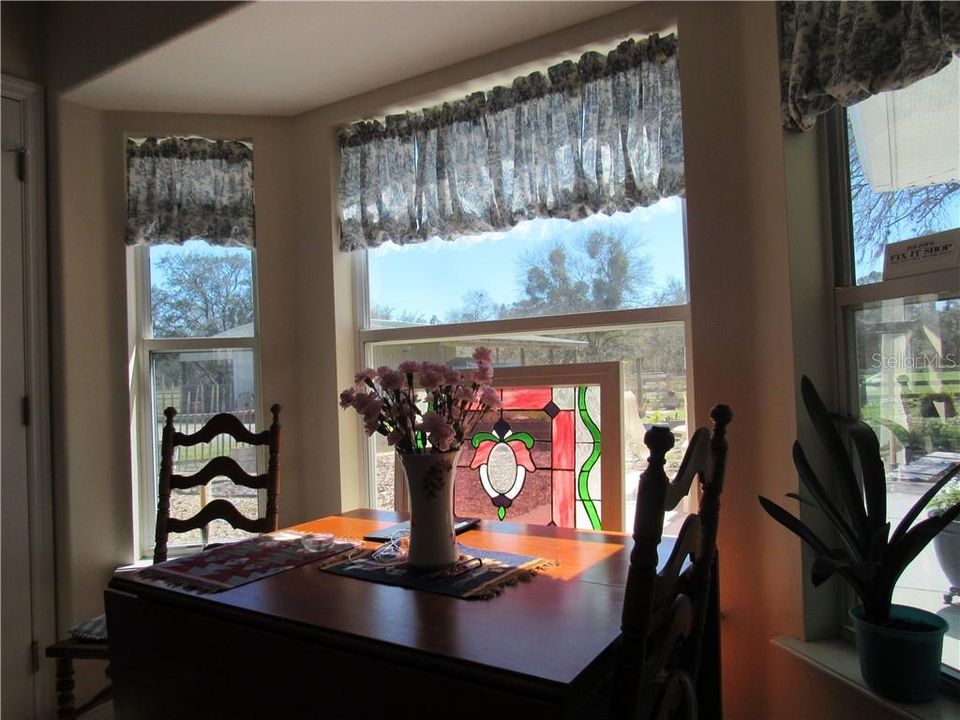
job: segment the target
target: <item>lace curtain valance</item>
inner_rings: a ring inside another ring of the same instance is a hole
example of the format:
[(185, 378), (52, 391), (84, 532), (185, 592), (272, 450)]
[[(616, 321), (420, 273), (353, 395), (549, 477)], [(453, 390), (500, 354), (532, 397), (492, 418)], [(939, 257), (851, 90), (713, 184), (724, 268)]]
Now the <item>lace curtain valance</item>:
[(960, 53), (960, 2), (783, 2), (780, 6), (781, 112), (784, 127), (794, 130), (808, 130), (814, 127), (817, 116), (836, 105), (850, 106), (880, 92), (902, 88), (937, 72), (950, 62), (952, 53)]
[(499, 87), (436, 107), (352, 125), (341, 132), (340, 219), (340, 249), (345, 251), (377, 246), (389, 239), (399, 244), (420, 242), (435, 236), (450, 240), (460, 235), (506, 229), (523, 220), (538, 217), (580, 218), (595, 212), (625, 211), (683, 193), (684, 183), (677, 40), (672, 36), (622, 43), (606, 56), (595, 52), (515, 80), (510, 87)]
[(254, 247), (255, 241), (253, 167), (253, 150), (246, 142), (173, 137), (164, 139), (148, 138), (142, 141), (127, 140), (127, 244), (180, 244), (192, 238), (202, 239), (212, 244)]

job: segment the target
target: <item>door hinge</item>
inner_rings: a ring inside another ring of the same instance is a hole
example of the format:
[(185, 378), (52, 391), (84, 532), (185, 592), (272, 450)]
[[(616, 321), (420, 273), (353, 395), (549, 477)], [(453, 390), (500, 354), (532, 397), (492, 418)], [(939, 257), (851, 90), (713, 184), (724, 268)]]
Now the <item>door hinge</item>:
[(23, 396), (21, 406), (22, 422), (24, 426), (30, 426), (31, 422), (31, 405), (29, 396)]
[(40, 669), (40, 665), (39, 644), (35, 639), (31, 644), (31, 665), (33, 673), (38, 673)]

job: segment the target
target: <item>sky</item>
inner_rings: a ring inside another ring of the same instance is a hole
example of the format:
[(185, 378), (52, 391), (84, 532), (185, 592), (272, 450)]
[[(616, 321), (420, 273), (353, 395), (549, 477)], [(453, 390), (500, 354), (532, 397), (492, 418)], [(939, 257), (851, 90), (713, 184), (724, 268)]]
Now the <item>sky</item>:
[(425, 243), (401, 246), (388, 243), (368, 253), (370, 306), (380, 305), (429, 317), (436, 315), (442, 320), (447, 311), (461, 308), (464, 294), (471, 290), (485, 290), (497, 304), (510, 304), (524, 297), (522, 263), (523, 254), (550, 245), (557, 238), (574, 243), (595, 231), (616, 233), (622, 230), (626, 237), (638, 239), (638, 252), (649, 257), (651, 270), (650, 287), (663, 287), (671, 277), (684, 281), (683, 201), (678, 198), (667, 198), (656, 205), (610, 216), (598, 214), (576, 222), (556, 219), (540, 219), (522, 222), (509, 231), (489, 233), (447, 241), (436, 238)]

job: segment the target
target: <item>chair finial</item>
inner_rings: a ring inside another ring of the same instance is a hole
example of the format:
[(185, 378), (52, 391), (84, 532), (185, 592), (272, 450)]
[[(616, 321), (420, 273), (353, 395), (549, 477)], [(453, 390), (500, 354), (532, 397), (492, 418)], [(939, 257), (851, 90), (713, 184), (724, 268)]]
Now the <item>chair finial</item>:
[(174, 418), (177, 414), (177, 410), (173, 406), (165, 408), (164, 412), (167, 422), (167, 424), (172, 426)]
[(729, 405), (723, 404), (717, 404), (710, 410), (710, 416), (714, 423), (716, 431), (722, 432), (725, 428), (733, 419), (733, 414)]

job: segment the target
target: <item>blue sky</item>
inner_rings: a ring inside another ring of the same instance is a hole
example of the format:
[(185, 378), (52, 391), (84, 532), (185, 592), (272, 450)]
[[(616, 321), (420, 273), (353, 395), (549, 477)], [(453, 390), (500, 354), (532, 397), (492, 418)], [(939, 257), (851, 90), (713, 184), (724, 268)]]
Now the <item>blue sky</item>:
[(436, 315), (442, 319), (447, 311), (461, 307), (463, 295), (470, 290), (486, 290), (496, 303), (510, 304), (524, 297), (521, 259), (523, 254), (549, 245), (559, 237), (564, 243), (574, 242), (594, 231), (623, 232), (626, 237), (638, 240), (638, 252), (649, 257), (651, 270), (650, 287), (663, 287), (671, 277), (684, 281), (683, 209), (680, 198), (668, 198), (654, 206), (608, 216), (598, 214), (577, 222), (555, 219), (526, 221), (505, 232), (492, 232), (472, 237), (461, 237), (452, 242), (436, 239), (420, 244), (401, 246), (387, 243), (368, 254), (370, 306), (380, 305), (429, 317)]

